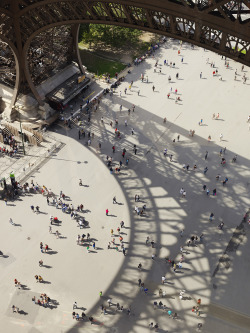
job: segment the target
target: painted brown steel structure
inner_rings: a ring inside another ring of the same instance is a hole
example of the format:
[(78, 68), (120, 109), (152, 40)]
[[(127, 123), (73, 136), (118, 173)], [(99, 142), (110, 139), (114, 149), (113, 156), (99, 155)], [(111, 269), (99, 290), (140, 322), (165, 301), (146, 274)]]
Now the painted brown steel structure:
[[(249, 66), (250, 62), (250, 2), (246, 0), (230, 1), (224, 0), (125, 0), (108, 1), (104, 0), (97, 1), (79, 0), (0, 0), (0, 39), (9, 44), (14, 54), (16, 62), (16, 72), (15, 95), (12, 100), (15, 100), (22, 84), (27, 84), (39, 103), (43, 105), (43, 101), (39, 95), (29, 72), (29, 66), (27, 58), (27, 52), (33, 39), (40, 33), (50, 28), (63, 25), (71, 25), (73, 40), (77, 42), (78, 27), (80, 23), (110, 24), (145, 30), (182, 40), (205, 48), (226, 56)], [(73, 50), (77, 57), (76, 46)]]

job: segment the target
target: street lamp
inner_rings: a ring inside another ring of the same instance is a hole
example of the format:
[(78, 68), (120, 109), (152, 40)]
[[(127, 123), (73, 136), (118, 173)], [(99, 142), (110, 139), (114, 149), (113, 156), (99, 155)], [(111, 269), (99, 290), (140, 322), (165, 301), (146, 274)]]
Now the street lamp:
[(20, 108), (21, 107), (17, 106), (19, 116), (20, 128), (20, 129), (22, 140), (23, 152), (25, 156), (26, 154), (24, 144), (24, 140), (23, 135), (21, 122), (20, 115)]

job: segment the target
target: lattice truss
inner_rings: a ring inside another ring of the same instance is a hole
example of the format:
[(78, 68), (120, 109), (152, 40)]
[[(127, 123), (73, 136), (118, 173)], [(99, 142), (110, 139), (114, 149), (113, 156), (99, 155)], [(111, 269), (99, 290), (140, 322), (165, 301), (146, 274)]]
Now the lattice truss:
[(34, 84), (37, 86), (38, 85), (49, 77), (55, 74), (67, 65), (71, 63), (72, 59), (72, 49), (73, 41), (71, 33), (71, 26), (61, 26), (49, 29), (37, 35), (32, 41), (29, 48), (28, 53), (28, 57), (29, 71)]
[[(77, 0), (0, 0), (0, 34), (15, 45), (20, 45), (20, 39), (23, 46), (30, 43), (30, 36), (34, 36), (28, 51), (29, 68), (32, 79), (36, 85), (51, 75), (51, 71), (56, 71), (71, 60), (72, 40), (69, 28), (54, 28), (44, 32), (48, 26), (62, 25), (88, 22), (122, 25), (146, 30), (191, 42), (201, 46), (225, 54), (250, 65), (250, 0), (162, 0), (157, 2), (157, 11), (154, 7), (154, 3), (150, 0), (144, 0), (143, 4), (133, 0), (128, 3), (118, 0), (111, 2), (104, 0), (95, 1)], [(18, 6), (14, 8), (18, 13), (18, 23), (20, 27), (20, 35), (16, 33), (13, 15), (14, 2)]]
[(15, 86), (16, 76), (16, 71), (14, 54), (8, 44), (0, 40), (0, 83), (2, 83), (12, 88)]
[[(189, 19), (197, 22), (196, 18), (199, 18), (199, 11), (202, 15), (206, 15), (206, 22), (209, 18), (216, 23), (216, 17), (219, 24), (238, 22), (249, 29), (250, 15), (250, 2), (246, 0), (231, 1), (225, 0), (166, 0), (162, 1), (162, 11), (158, 12), (153, 10), (154, 5), (150, 0), (151, 6), (147, 6), (147, 0), (143, 8), (133, 5), (120, 4), (119, 2), (93, 1), (82, 0), (54, 1), (49, 2), (41, 0), (19, 0), (21, 32), (23, 41), (27, 40), (31, 34), (49, 24), (66, 21), (81, 20), (81, 21), (88, 20), (101, 20), (131, 24), (140, 27), (153, 28), (160, 31), (166, 30), (166, 24), (164, 21), (164, 16), (168, 17), (169, 15), (167, 8), (169, 6), (174, 7), (182, 13), (184, 8)], [(11, 22), (4, 12), (0, 22), (4, 24), (4, 35), (10, 35), (12, 29)], [(11, 0), (0, 0), (0, 6), (8, 11), (11, 7)], [(173, 15), (173, 19), (172, 23), (176, 23)]]

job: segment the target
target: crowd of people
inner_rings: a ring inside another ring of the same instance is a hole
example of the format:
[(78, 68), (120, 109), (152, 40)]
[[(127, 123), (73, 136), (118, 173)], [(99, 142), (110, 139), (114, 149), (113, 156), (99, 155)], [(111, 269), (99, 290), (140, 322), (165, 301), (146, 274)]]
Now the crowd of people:
[[(128, 125), (127, 121), (121, 124), (117, 117), (122, 110), (130, 115), (131, 108), (135, 112), (135, 104), (127, 108), (120, 106), (115, 119), (107, 120), (102, 118), (101, 124), (112, 128), (112, 140), (116, 140), (114, 144), (110, 145), (110, 152), (104, 151), (99, 140), (97, 151), (101, 156), (110, 173), (118, 176), (126, 168), (131, 168), (129, 163), (132, 153), (134, 157), (140, 148), (135, 144), (127, 144), (126, 148), (121, 143), (123, 138), (129, 135), (125, 131)], [(159, 277), (157, 299), (152, 300), (153, 308), (162, 310), (167, 313), (169, 317), (175, 320), (181, 319), (176, 309), (164, 304), (166, 293), (165, 287), (169, 274), (175, 274), (179, 271), (183, 272), (186, 264), (187, 248), (189, 252), (194, 248), (203, 245), (205, 233), (186, 235), (182, 228), (178, 242), (180, 250), (176, 253), (172, 253), (170, 257), (163, 258), (166, 266), (165, 273)], [(14, 188), (23, 194), (40, 192), (46, 198), (47, 204), (55, 209), (55, 215), (58, 208), (76, 222), (76, 227), (82, 229), (89, 226), (84, 216), (84, 208), (83, 204), (68, 203), (69, 196), (67, 196), (61, 191), (58, 196), (44, 185), (40, 186), (32, 181), (21, 185), (16, 182)], [(85, 140), (90, 147), (95, 136), (91, 129), (86, 130), (87, 126), (91, 126), (91, 111), (99, 111), (100, 98), (92, 104), (87, 113), (87, 121), (83, 121), (86, 117), (83, 109), (76, 119), (72, 118), (64, 122), (68, 128), (72, 126), (77, 128), (79, 140)], [(125, 223), (123, 220), (113, 225), (110, 230), (111, 240), (107, 240), (107, 250), (112, 249), (126, 256), (129, 249), (125, 247)], [(229, 181), (225, 167), (227, 154), (226, 147), (221, 149), (215, 163), (223, 166), (223, 181), (218, 182), (218, 186), (214, 187), (211, 193), (207, 184), (201, 185), (200, 191), (205, 193), (204, 200), (211, 195), (215, 198), (220, 191), (220, 186), (225, 186)], [(204, 151), (207, 167), (200, 167), (203, 157), (197, 157), (197, 161), (192, 161), (193, 169), (189, 165), (189, 160), (184, 165), (175, 158), (176, 165), (183, 172), (191, 174), (200, 172), (207, 177), (207, 183), (211, 181), (209, 174), (209, 164), (210, 160), (209, 151)], [(100, 291), (100, 305), (101, 313), (107, 316), (112, 308), (116, 312), (130, 315), (132, 310), (130, 306), (122, 306), (117, 302), (113, 302), (111, 296), (106, 301)], [(85, 254), (97, 250), (95, 239), (88, 232), (77, 235), (76, 244), (86, 248)], [(135, 195), (134, 219), (139, 219), (147, 214), (149, 209), (147, 203), (142, 202), (142, 194), (137, 191)], [(152, 262), (152, 271), (154, 268), (154, 262), (160, 259), (155, 252), (156, 242), (152, 236), (147, 236), (145, 244), (150, 250), (148, 257)], [(138, 267), (139, 280), (134, 282), (145, 295), (149, 295), (149, 285), (141, 280), (144, 272), (141, 262), (138, 262)], [(87, 319), (91, 324), (95, 324), (95, 319), (92, 315), (88, 315), (83, 311), (81, 315), (75, 311), (78, 307), (76, 301), (73, 306), (72, 319), (78, 321)], [(199, 317), (201, 316), (201, 298), (191, 297), (192, 303), (189, 309)], [(162, 73), (164, 66), (174, 68), (176, 63), (165, 59), (163, 65), (156, 61), (154, 68), (154, 72)], [(38, 300), (33, 296), (32, 301), (36, 304), (47, 307), (50, 302), (50, 298), (46, 294), (42, 294)], [(169, 157), (170, 162), (173, 162), (175, 153), (174, 148), (164, 148), (163, 157)], [(49, 221), (49, 233), (53, 233), (52, 224), (59, 223), (58, 218), (51, 214)], [(181, 202), (188, 200), (187, 192), (182, 186), (178, 195)], [(40, 247), (41, 253), (45, 253), (50, 250), (48, 245), (41, 242)], [(159, 328), (159, 322), (154, 323), (150, 320), (149, 327), (157, 332)], [(178, 294), (181, 301), (185, 298), (184, 294), (189, 292), (181, 290)], [(39, 206), (34, 204), (31, 208), (33, 212), (40, 213)], [(212, 223), (215, 219), (215, 215), (212, 211), (207, 222)], [(39, 284), (43, 282), (42, 276), (38, 274), (34, 277)], [(141, 79), (143, 83), (148, 84), (148, 78), (142, 73)], [(179, 133), (174, 139), (173, 143), (177, 142), (182, 145)], [(131, 136), (135, 135), (134, 125), (131, 120)], [(218, 228), (223, 231), (224, 222), (220, 221)], [(171, 87), (169, 95), (178, 93), (177, 87), (173, 92)], [(189, 134), (192, 139), (196, 130), (192, 129)], [(116, 195), (113, 199), (113, 205), (118, 204)], [(109, 216), (110, 213), (108, 207), (103, 215)], [(127, 89), (131, 90), (134, 82), (130, 82)], [(237, 162), (237, 154), (232, 159), (233, 164)], [(60, 239), (60, 233), (56, 229), (55, 236)], [(213, 114), (213, 119), (219, 119), (219, 115)], [(202, 329), (202, 323), (199, 322), (197, 328)], [(221, 175), (217, 174), (216, 181), (220, 180)], [(249, 212), (243, 217), (247, 220), (249, 216)], [(167, 119), (163, 118), (163, 123), (167, 125)], [(84, 186), (81, 179), (78, 186)], [(43, 260), (39, 260), (39, 266), (43, 264)], [(19, 286), (18, 282), (15, 278), (15, 285)], [(202, 126), (202, 119), (197, 125)], [(134, 65), (141, 63), (138, 59)], [(156, 89), (153, 84), (153, 94)], [(139, 93), (135, 89), (133, 93)], [(177, 98), (176, 102), (181, 101)]]
[(19, 151), (20, 145), (15, 139), (14, 136), (8, 135), (1, 130), (3, 129), (0, 129), (0, 135), (2, 135), (3, 140), (3, 144), (2, 148), (0, 145), (0, 156), (8, 155), (8, 156), (12, 157), (16, 156)]

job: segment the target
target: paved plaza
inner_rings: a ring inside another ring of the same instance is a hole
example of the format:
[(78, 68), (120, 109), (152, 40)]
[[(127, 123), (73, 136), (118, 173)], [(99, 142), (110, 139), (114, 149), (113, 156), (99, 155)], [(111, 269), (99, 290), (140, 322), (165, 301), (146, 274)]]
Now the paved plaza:
[[(86, 137), (80, 136), (76, 124), (70, 129), (61, 123), (54, 126), (52, 136), (62, 145), (25, 180), (46, 186), (59, 199), (61, 190), (66, 196), (65, 202), (74, 206), (84, 205), (83, 211), (77, 213), (89, 222), (89, 228), (80, 229), (76, 220), (47, 202), (46, 197), (39, 193), (26, 193), (7, 205), (1, 200), (1, 219), (0, 248), (4, 255), (0, 257), (1, 298), (0, 307), (1, 332), (20, 333), (56, 332), (141, 333), (155, 331), (149, 324), (159, 325), (158, 332), (197, 332), (198, 323), (202, 324), (201, 332), (250, 332), (250, 319), (248, 290), (250, 225), (241, 221), (249, 207), (250, 171), (249, 151), (250, 131), (249, 114), (250, 70), (240, 64), (228, 59), (229, 65), (219, 55), (170, 39), (144, 62), (134, 67), (113, 95), (103, 96), (96, 112), (92, 111), (90, 125), (86, 114), (82, 115)], [(38, 298), (44, 292), (52, 299), (48, 308), (34, 303), (32, 297)], [(89, 233), (91, 241), (78, 245), (77, 237)], [(59, 226), (52, 225), (52, 233), (49, 232), (51, 214), (61, 221)], [(71, 318), (74, 311), (80, 315), (84, 312), (87, 318), (80, 320)], [(40, 241), (49, 246), (48, 253), (40, 253)], [(142, 217), (135, 212), (135, 205), (141, 210), (144, 204), (146, 208)], [(174, 272), (169, 261), (182, 262)], [(112, 174), (107, 164), (107, 156), (112, 157)], [(38, 214), (30, 210), (32, 205), (41, 207)], [(19, 290), (14, 284), (15, 278), (24, 286)], [(191, 236), (197, 236), (198, 240), (187, 246)], [(12, 305), (18, 306), (20, 313), (12, 313)], [(201, 303), (197, 312), (192, 311), (200, 298)], [(44, 281), (37, 282), (34, 275), (41, 275)], [(122, 237), (126, 256), (122, 252), (120, 237)], [(121, 134), (120, 140), (115, 134), (116, 126)], [(244, 74), (249, 78), (244, 85), (242, 78)], [(122, 165), (119, 173), (115, 172), (121, 160)], [(92, 133), (89, 147), (87, 132)], [(114, 239), (114, 243), (109, 250), (107, 244)], [(135, 194), (140, 196), (140, 202), (135, 202)], [(215, 214), (213, 220), (208, 221), (211, 213)], [(139, 278), (145, 287), (139, 288)], [(217, 225), (225, 223), (221, 231)], [(73, 303), (77, 301), (77, 309), (73, 309)], [(11, 217), (16, 225), (8, 223)], [(185, 289), (182, 299), (178, 295)], [(101, 308), (102, 304), (106, 309), (105, 315)], [(99, 89), (107, 86), (101, 82)], [(124, 220), (124, 227), (117, 231)], [(118, 203), (112, 203), (114, 195)], [(93, 324), (87, 319), (93, 316)], [(79, 187), (79, 178), (84, 183)], [(165, 296), (160, 297), (160, 288)], [(221, 165), (223, 157), (227, 163)], [(180, 194), (182, 187), (186, 195)], [(236, 163), (231, 161), (237, 155)], [(127, 153), (122, 157), (123, 148)], [(43, 266), (38, 265), (42, 258)]]

